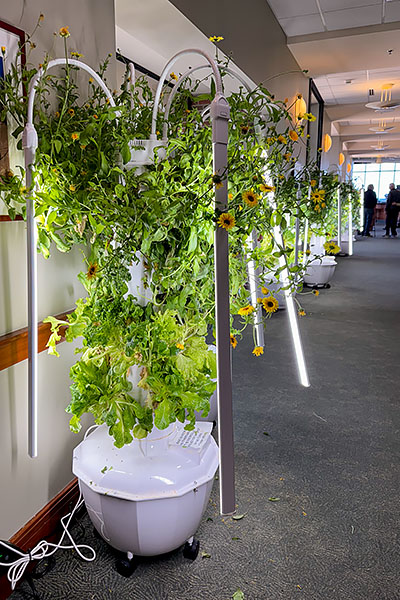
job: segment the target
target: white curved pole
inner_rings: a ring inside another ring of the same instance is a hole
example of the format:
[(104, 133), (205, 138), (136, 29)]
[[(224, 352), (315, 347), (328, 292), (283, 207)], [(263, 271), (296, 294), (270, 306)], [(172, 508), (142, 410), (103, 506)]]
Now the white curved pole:
[[(216, 323), (217, 369), (218, 410), (219, 414), (218, 423), (220, 470), (219, 480), (220, 486), (220, 512), (227, 515), (235, 512), (234, 454), (233, 431), (232, 390), (230, 332), (229, 283), (229, 262), (228, 231), (216, 225), (214, 243), (215, 288)], [(227, 210), (228, 127), (230, 111), (229, 105), (223, 93), (221, 76), (216, 63), (208, 54), (201, 50), (193, 49), (187, 49), (176, 54), (168, 61), (162, 72), (155, 96), (153, 112), (152, 128), (150, 139), (156, 140), (156, 122), (162, 87), (165, 79), (171, 68), (180, 57), (190, 54), (198, 54), (206, 58), (213, 71), (216, 85), (216, 93), (210, 107), (212, 130), (213, 162), (213, 172), (219, 174), (222, 180), (222, 186), (215, 189), (215, 207), (221, 213)]]
[(162, 87), (167, 76), (170, 70), (178, 59), (189, 54), (196, 54), (201, 55), (205, 58), (212, 69), (215, 78), (216, 88), (216, 96), (223, 93), (221, 76), (217, 64), (207, 53), (200, 49), (188, 49), (179, 52), (172, 57), (167, 63), (162, 72), (160, 78), (156, 91), (153, 109), (151, 134), (150, 135), (150, 139), (156, 139), (156, 123), (160, 99), (161, 97)]
[(52, 67), (69, 64), (80, 68), (88, 72), (104, 91), (109, 101), (111, 106), (115, 107), (115, 103), (111, 93), (97, 73), (86, 64), (76, 60), (63, 58), (49, 61), (45, 69), (41, 68), (32, 79), (28, 100), (28, 110), (27, 121), (23, 135), (23, 145), (25, 157), (26, 181), (26, 187), (30, 192), (26, 206), (27, 238), (28, 303), (28, 455), (33, 458), (38, 456), (37, 438), (37, 390), (38, 386), (37, 377), (37, 362), (38, 342), (37, 325), (38, 321), (37, 308), (37, 229), (35, 220), (34, 197), (34, 189), (31, 189), (32, 179), (32, 171), (35, 161), (35, 157), (38, 144), (38, 138), (36, 130), (33, 124), (33, 113), (34, 103), (37, 87), (42, 77)]

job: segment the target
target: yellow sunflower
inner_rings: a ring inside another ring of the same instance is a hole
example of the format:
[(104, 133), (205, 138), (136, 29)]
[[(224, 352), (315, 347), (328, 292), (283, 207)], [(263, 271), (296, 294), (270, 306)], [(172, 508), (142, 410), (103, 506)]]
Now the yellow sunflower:
[(223, 187), (223, 182), (221, 176), (216, 173), (212, 176), (212, 181), (215, 186), (216, 189), (219, 189)]
[(264, 308), (267, 313), (273, 313), (277, 311), (279, 306), (279, 304), (277, 300), (273, 296), (269, 296), (266, 298), (264, 298), (262, 303)]
[(238, 314), (242, 316), (246, 316), (250, 314), (255, 310), (253, 306), (249, 304), (243, 307), (242, 307), (238, 310)]
[(302, 316), (306, 316), (306, 311), (305, 313), (304, 309), (302, 309), (298, 311), (298, 315), (302, 317)]
[(271, 294), (270, 293), (269, 289), (264, 286), (261, 288), (261, 292), (265, 295)]
[(313, 290), (313, 292), (312, 292), (315, 296), (319, 296), (319, 291), (317, 290)]
[(70, 36), (69, 27), (70, 26), (64, 26), (59, 29), (59, 35), (62, 37), (66, 38)]
[(315, 187), (315, 186), (317, 183), (318, 182), (314, 179), (313, 178), (310, 182), (311, 187)]
[(265, 185), (267, 184), (262, 184), (259, 186), (261, 191), (266, 193), (270, 192), (274, 192), (275, 190), (275, 186)]
[(217, 222), (220, 227), (222, 227), (228, 231), (234, 227), (235, 225), (235, 220), (234, 216), (229, 213), (222, 213), (219, 217), (218, 221)]
[(173, 72), (170, 73), (170, 78), (176, 81), (178, 80), (178, 76)]
[(71, 137), (73, 141), (75, 141), (79, 139), (79, 134), (75, 132), (71, 134)]
[(96, 277), (98, 269), (98, 265), (95, 261), (95, 263), (90, 264), (86, 276), (88, 280), (90, 280)]
[(257, 357), (263, 354), (263, 347), (259, 346), (256, 346), (252, 352)]
[(299, 137), (296, 131), (292, 130), (290, 130), (288, 136), (289, 134), (290, 139), (295, 142), (298, 141)]
[(286, 144), (287, 143), (287, 139), (282, 135), (279, 135), (278, 137), (278, 141), (283, 144)]
[(259, 197), (257, 193), (255, 193), (252, 189), (248, 191), (242, 193), (242, 198), (243, 200), (248, 206), (253, 207), (257, 205)]
[(326, 242), (323, 246), (328, 255), (329, 254), (337, 254), (339, 251), (340, 253), (340, 247), (334, 242)]
[(180, 343), (176, 343), (176, 348), (181, 349), (179, 350), (184, 350), (184, 344)]
[(236, 337), (232, 334), (230, 334), (230, 342), (232, 347), (235, 348), (236, 348), (238, 342), (237, 341)]
[(75, 112), (73, 108), (69, 108), (71, 109), (68, 109), (68, 113), (72, 116), (74, 116)]

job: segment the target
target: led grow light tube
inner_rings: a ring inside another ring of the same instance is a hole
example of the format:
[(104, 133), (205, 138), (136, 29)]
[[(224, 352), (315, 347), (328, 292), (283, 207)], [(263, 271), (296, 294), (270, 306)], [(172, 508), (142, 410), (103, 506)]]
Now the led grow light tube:
[(338, 213), (337, 218), (337, 227), (338, 231), (337, 236), (337, 244), (340, 249), (341, 245), (341, 229), (342, 225), (341, 204), (341, 191), (339, 188), (338, 196), (337, 209)]
[(350, 199), (349, 206), (349, 219), (348, 223), (349, 241), (349, 256), (353, 256), (353, 239), (352, 212), (352, 203)]
[(50, 60), (45, 69), (41, 68), (32, 79), (28, 100), (28, 107), (27, 122), (23, 134), (23, 145), (25, 158), (26, 180), (26, 186), (30, 193), (27, 199), (26, 210), (27, 234), (28, 307), (28, 452), (30, 457), (34, 458), (38, 456), (37, 437), (37, 415), (38, 409), (37, 390), (38, 386), (37, 377), (37, 363), (38, 341), (37, 325), (38, 321), (37, 306), (37, 229), (35, 220), (34, 197), (35, 188), (31, 190), (32, 180), (32, 171), (35, 161), (35, 156), (38, 145), (38, 138), (36, 130), (33, 124), (33, 115), (34, 101), (37, 87), (42, 77), (50, 68), (61, 65), (72, 65), (87, 71), (100, 86), (109, 100), (110, 105), (115, 107), (115, 103), (110, 92), (102, 80), (94, 70), (86, 64), (74, 59), (62, 59)]
[[(219, 480), (220, 486), (220, 511), (223, 515), (235, 513), (234, 455), (233, 432), (231, 357), (230, 332), (228, 231), (221, 227), (216, 227), (214, 241), (215, 287), (216, 322), (217, 368), (218, 409), (219, 413), (218, 423), (220, 470)], [(230, 111), (228, 103), (223, 93), (221, 76), (216, 63), (207, 53), (199, 49), (188, 49), (177, 53), (168, 61), (161, 74), (155, 96), (153, 112), (152, 128), (150, 136), (150, 140), (156, 140), (156, 121), (163, 83), (167, 75), (175, 63), (180, 57), (190, 54), (198, 54), (203, 56), (211, 66), (215, 78), (216, 92), (210, 108), (212, 128), (213, 163), (213, 171), (221, 176), (223, 186), (215, 190), (215, 207), (222, 212), (227, 209), (227, 194), (228, 128)]]

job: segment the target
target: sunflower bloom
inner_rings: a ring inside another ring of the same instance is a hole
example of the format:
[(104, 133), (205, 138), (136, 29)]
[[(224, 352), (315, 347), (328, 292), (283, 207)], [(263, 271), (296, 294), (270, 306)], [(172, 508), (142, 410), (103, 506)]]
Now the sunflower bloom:
[(184, 350), (184, 344), (180, 343), (176, 343), (176, 348), (181, 349), (179, 350)]
[(304, 309), (302, 309), (298, 311), (298, 315), (301, 317), (306, 316), (306, 311), (305, 313)]
[(75, 132), (71, 134), (71, 137), (73, 141), (75, 141), (79, 139), (79, 134)]
[(231, 200), (233, 199), (233, 194), (231, 193), (228, 194), (228, 199)]
[(6, 52), (6, 48), (5, 46), (1, 46), (1, 50), (2, 54), (5, 54)]
[(178, 76), (173, 72), (170, 73), (170, 78), (176, 81), (178, 80)]
[(262, 286), (261, 291), (264, 295), (266, 295), (270, 294), (270, 293), (269, 289), (264, 286)]
[(242, 198), (245, 203), (249, 206), (252, 207), (257, 205), (258, 203), (259, 196), (252, 189), (248, 191), (242, 193)]
[(72, 192), (75, 192), (76, 190), (76, 186), (72, 184), (69, 186), (69, 190)]
[(223, 182), (221, 176), (216, 173), (212, 176), (212, 181), (215, 186), (216, 189), (219, 189), (223, 187)]
[(252, 352), (257, 357), (263, 354), (263, 347), (259, 346), (256, 346)]
[(291, 157), (291, 153), (287, 153), (283, 155), (283, 158), (287, 161), (289, 161)]
[(249, 304), (243, 307), (242, 307), (238, 310), (238, 314), (242, 316), (246, 316), (250, 314), (255, 310), (253, 306)]
[(260, 188), (261, 192), (267, 193), (270, 192), (274, 192), (275, 190), (275, 186), (272, 186), (264, 184), (260, 184)]
[(286, 144), (287, 143), (287, 139), (282, 135), (279, 135), (278, 137), (278, 141), (283, 144)]
[(277, 311), (279, 306), (279, 304), (277, 300), (272, 296), (268, 296), (270, 297), (264, 298), (262, 303), (264, 308), (267, 313), (273, 313)]
[(95, 263), (90, 264), (86, 276), (88, 280), (90, 280), (96, 277), (98, 269), (98, 265), (95, 261)]
[(313, 290), (313, 292), (312, 292), (315, 296), (319, 296), (319, 291), (317, 290)]
[(70, 36), (69, 27), (70, 26), (65, 26), (59, 29), (59, 35), (62, 37), (66, 38)]
[(220, 227), (222, 227), (228, 231), (234, 227), (236, 222), (234, 216), (229, 213), (222, 213), (219, 218), (217, 222)]
[(332, 242), (326, 242), (323, 246), (328, 255), (329, 254), (337, 254), (339, 251), (340, 253), (340, 248), (336, 243)]
[(238, 342), (237, 341), (236, 337), (232, 334), (230, 334), (230, 343), (233, 348), (236, 348)]
[(317, 183), (315, 179), (312, 179), (310, 182), (311, 187), (315, 187)]
[(69, 108), (71, 109), (68, 109), (68, 113), (72, 116), (76, 115), (75, 114), (75, 112), (73, 108)]
[(299, 137), (296, 131), (292, 130), (290, 130), (288, 136), (289, 134), (290, 139), (295, 142), (298, 141)]

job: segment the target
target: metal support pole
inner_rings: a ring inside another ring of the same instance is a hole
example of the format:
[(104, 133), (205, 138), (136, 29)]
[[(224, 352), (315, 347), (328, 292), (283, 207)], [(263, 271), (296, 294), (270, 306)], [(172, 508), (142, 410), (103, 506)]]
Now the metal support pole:
[[(234, 455), (231, 361), (230, 328), (229, 260), (228, 232), (220, 227), (216, 227), (214, 248), (215, 268), (216, 339), (217, 345), (217, 383), (219, 416), (218, 422), (220, 464), (220, 512), (224, 515), (233, 514), (235, 510)], [(210, 111), (212, 123), (213, 158), (213, 171), (222, 177), (223, 186), (215, 190), (215, 205), (217, 210), (224, 212), (227, 208), (227, 160), (228, 128), (230, 111), (228, 102), (221, 92), (217, 92), (211, 104)]]
[(303, 247), (303, 258), (302, 262), (303, 266), (305, 266), (307, 257), (308, 239), (309, 227), (309, 221), (307, 218), (305, 221), (305, 225)]
[(297, 209), (295, 227), (295, 246), (294, 265), (298, 267), (298, 260), (299, 250), (298, 250), (300, 238), (300, 214), (301, 192), (301, 183), (299, 180), (298, 184), (297, 191), (296, 199), (297, 197)]
[(349, 206), (348, 228), (349, 240), (349, 256), (353, 256), (353, 236), (352, 215), (352, 203), (350, 199)]

